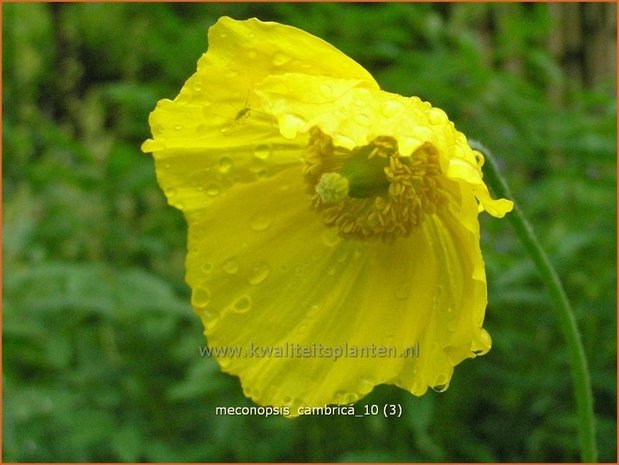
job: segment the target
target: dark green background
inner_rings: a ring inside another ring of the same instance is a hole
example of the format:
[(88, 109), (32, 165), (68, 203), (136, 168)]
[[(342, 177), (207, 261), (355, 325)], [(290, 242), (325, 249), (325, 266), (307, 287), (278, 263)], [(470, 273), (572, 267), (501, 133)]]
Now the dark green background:
[(181, 214), (168, 206), (156, 182), (152, 160), (138, 149), (150, 133), (146, 118), (159, 98), (174, 98), (206, 49), (206, 31), (222, 14), (242, 19), (254, 16), (298, 26), (329, 41), (369, 69), (384, 89), (407, 95), (417, 95), (446, 110), (459, 129), (491, 148), (558, 270), (573, 303), (592, 374), (601, 461), (616, 461), (616, 118), (613, 5), (466, 4), (3, 4), (3, 460), (7, 461), (579, 461), (575, 408), (565, 345), (546, 294), (530, 262), (506, 222), (482, 216), (482, 244), (487, 264), (489, 299), (486, 325), (495, 343), (489, 355), (458, 365), (449, 390), (417, 398), (392, 386), (381, 386), (357, 405), (400, 403), (405, 411), (402, 419), (327, 417), (282, 418), (214, 417), (215, 406), (248, 405), (235, 378), (221, 373), (214, 361), (198, 356), (203, 340), (201, 323), (191, 310), (184, 281), (185, 227)]

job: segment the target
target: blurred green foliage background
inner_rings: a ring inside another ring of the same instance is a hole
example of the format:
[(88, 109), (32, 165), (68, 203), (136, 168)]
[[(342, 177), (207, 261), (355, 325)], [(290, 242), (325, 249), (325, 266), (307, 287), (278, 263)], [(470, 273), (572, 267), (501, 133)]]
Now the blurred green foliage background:
[(547, 297), (530, 262), (505, 221), (481, 218), (490, 292), (486, 326), (495, 341), (491, 353), (458, 366), (449, 390), (417, 398), (392, 386), (381, 386), (358, 404), (401, 403), (405, 413), (401, 419), (332, 417), (274, 418), (214, 416), (215, 406), (249, 405), (236, 379), (221, 373), (214, 360), (199, 357), (198, 347), (204, 343), (200, 320), (192, 313), (184, 280), (185, 226), (180, 212), (168, 207), (156, 182), (152, 159), (138, 150), (149, 134), (148, 115), (160, 98), (174, 98), (207, 46), (206, 31), (222, 14), (242, 19), (254, 16), (298, 26), (329, 41), (370, 70), (384, 89), (407, 95), (417, 95), (446, 110), (461, 131), (491, 148), (501, 161), (503, 172), (554, 262), (574, 305), (592, 375), (601, 461), (616, 462), (616, 100), (614, 4), (298, 4), (294, 3), (214, 4), (81, 4), (3, 3), (3, 459), (7, 461), (579, 461), (575, 408), (565, 347)]

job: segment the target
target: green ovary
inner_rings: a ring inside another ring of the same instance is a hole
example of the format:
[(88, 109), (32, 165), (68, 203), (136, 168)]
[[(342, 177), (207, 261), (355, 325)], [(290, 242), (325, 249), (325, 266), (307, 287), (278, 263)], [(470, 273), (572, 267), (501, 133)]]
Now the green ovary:
[(385, 168), (389, 166), (389, 159), (379, 155), (369, 157), (374, 148), (370, 146), (366, 146), (352, 153), (352, 156), (346, 161), (339, 173), (348, 180), (349, 186), (348, 196), (355, 198), (366, 198), (381, 195), (386, 196), (389, 188), (389, 182), (385, 174)]

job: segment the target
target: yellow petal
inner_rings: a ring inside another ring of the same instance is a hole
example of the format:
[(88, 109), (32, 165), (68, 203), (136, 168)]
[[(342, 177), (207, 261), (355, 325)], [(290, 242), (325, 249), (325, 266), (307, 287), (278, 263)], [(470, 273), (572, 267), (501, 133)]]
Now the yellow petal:
[(417, 97), (407, 98), (367, 86), (367, 82), (351, 79), (338, 79), (300, 74), (287, 74), (282, 76), (273, 76), (264, 81), (257, 89), (258, 96), (262, 98), (263, 107), (277, 118), (282, 135), (287, 138), (294, 138), (298, 132), (307, 132), (312, 126), (317, 126), (326, 134), (332, 137), (336, 145), (349, 149), (367, 144), (371, 140), (379, 136), (392, 136), (397, 140), (402, 154), (409, 155), (425, 142), (431, 142), (445, 153), (455, 136), (455, 131), (442, 110), (433, 108), (428, 102), (423, 102)]
[(448, 169), (446, 173), (449, 178), (463, 181), (471, 187), (473, 193), (479, 202), (480, 210), (485, 210), (490, 214), (496, 217), (501, 218), (513, 208), (513, 202), (506, 199), (492, 199), (488, 189), (482, 178), (481, 166), (483, 165), (483, 157), (481, 153), (473, 150), (466, 143), (461, 141), (456, 147), (454, 151), (454, 155), (449, 161)]
[(162, 100), (150, 119), (153, 136), (142, 148), (146, 151), (155, 151), (185, 143), (192, 144), (196, 137), (217, 138), (223, 126), (224, 136), (236, 132), (237, 122), (246, 115), (261, 111), (253, 89), (267, 77), (288, 73), (300, 73), (330, 77), (344, 77), (364, 81), (368, 86), (378, 87), (371, 75), (357, 63), (323, 40), (296, 28), (270, 22), (262, 22), (254, 18), (244, 21), (237, 21), (224, 16), (208, 31), (209, 50), (198, 60), (198, 70), (185, 84), (174, 102)]
[[(488, 340), (481, 326), (485, 305), (485, 280), (477, 236), (454, 218), (431, 216), (419, 231), (407, 239), (388, 244), (341, 240), (306, 208), (306, 196), (299, 183), (301, 170), (288, 170), (264, 181), (232, 187), (206, 210), (189, 214), (189, 253), (187, 259), (187, 280), (192, 288), (194, 307), (203, 320), (209, 345), (218, 350), (241, 349), (243, 356), (218, 356), (223, 370), (240, 377), (245, 393), (260, 405), (290, 406), (293, 417), (298, 407), (350, 403), (366, 395), (376, 385), (384, 383), (397, 384), (420, 396), (430, 386), (442, 389), (448, 384), (455, 364), (468, 357)], [(476, 206), (471, 197), (465, 213), (476, 215)]]

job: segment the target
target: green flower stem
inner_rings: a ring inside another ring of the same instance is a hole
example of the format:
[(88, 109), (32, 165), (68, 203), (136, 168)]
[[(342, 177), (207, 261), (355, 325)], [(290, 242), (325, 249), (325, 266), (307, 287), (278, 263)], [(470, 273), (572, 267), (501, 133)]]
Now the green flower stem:
[[(589, 372), (583, 346), (572, 308), (559, 278), (529, 224), (518, 205), (514, 202), (514, 208), (507, 216), (520, 240), (531, 257), (550, 295), (565, 338), (568, 346), (572, 377), (577, 405), (581, 453), (581, 461), (586, 462), (597, 462), (597, 453), (592, 392)], [(509, 189), (504, 179), (500, 174), (495, 160), (490, 152), (485, 147), (478, 143), (470, 141), (471, 147), (483, 153), (486, 158), (484, 169), (485, 179), (496, 196), (513, 200)]]

